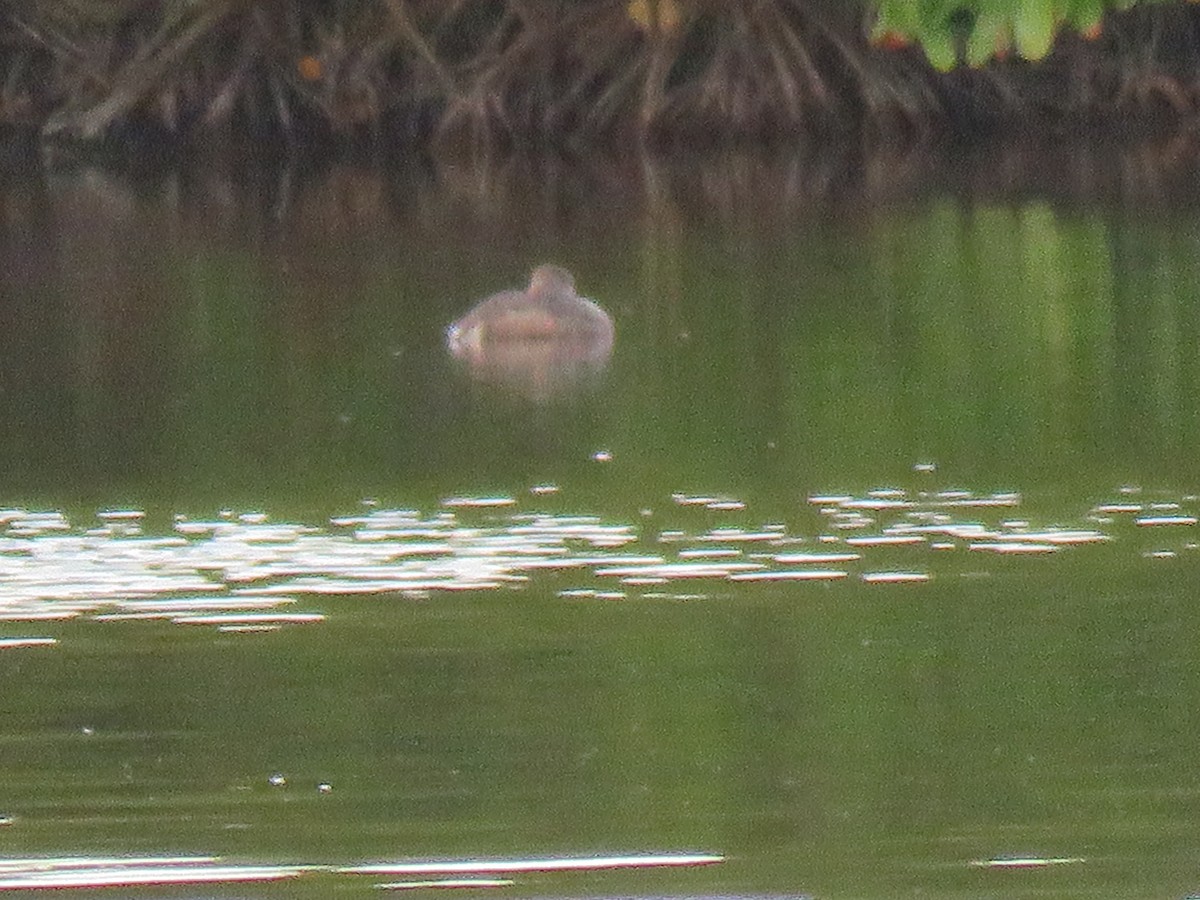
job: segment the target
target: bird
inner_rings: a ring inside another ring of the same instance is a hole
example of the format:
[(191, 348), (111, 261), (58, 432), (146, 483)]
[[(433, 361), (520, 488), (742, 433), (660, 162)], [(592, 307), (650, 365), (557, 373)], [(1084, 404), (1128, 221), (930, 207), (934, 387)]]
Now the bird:
[(527, 289), (501, 291), (482, 300), (447, 329), (447, 344), (454, 355), (467, 358), (476, 358), (487, 355), (488, 349), (508, 344), (541, 343), (570, 345), (589, 348), (589, 356), (607, 356), (613, 342), (614, 328), (611, 318), (598, 304), (577, 294), (573, 275), (567, 269), (551, 264), (543, 264), (533, 270)]

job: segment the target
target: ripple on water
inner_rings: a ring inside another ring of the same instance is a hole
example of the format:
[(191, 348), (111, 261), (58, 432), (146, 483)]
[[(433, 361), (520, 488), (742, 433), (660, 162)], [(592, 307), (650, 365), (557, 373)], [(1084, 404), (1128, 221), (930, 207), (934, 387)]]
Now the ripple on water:
[(259, 865), (227, 865), (212, 857), (112, 858), (67, 857), (61, 858), (8, 859), (0, 862), (0, 891), (87, 889), (167, 885), (263, 882), (297, 878), (314, 867)]
[[(520, 590), (538, 579), (570, 579), (554, 591), (565, 599), (652, 599), (735, 597), (741, 592), (804, 592), (806, 582), (919, 585), (940, 576), (990, 575), (987, 561), (964, 573), (954, 559), (1083, 553), (1120, 535), (1120, 546), (1149, 559), (1169, 559), (1194, 546), (1198, 498), (1140, 495), (1081, 506), (1079, 521), (1051, 527), (1037, 523), (1016, 492), (976, 494), (961, 488), (913, 493), (885, 486), (862, 494), (832, 493), (811, 496), (797, 515), (817, 527), (809, 531), (769, 520), (759, 525), (725, 524), (728, 515), (743, 520), (749, 504), (718, 494), (674, 494), (670, 525), (659, 530), (654, 517), (636, 515), (627, 523), (584, 514), (554, 514), (520, 507), (541, 502), (548, 492), (532, 491), (520, 496), (451, 496), (433, 513), (367, 504), (357, 514), (335, 517), (323, 526), (271, 521), (267, 513), (224, 510), (209, 520), (175, 516), (171, 534), (147, 535), (120, 527), (142, 528), (147, 516), (138, 509), (108, 509), (80, 527), (56, 511), (0, 510), (0, 623), (47, 622), (83, 616), (105, 622), (156, 620), (250, 634), (324, 621), (328, 612), (309, 605), (338, 595), (388, 595), (416, 598), (467, 591)], [(0, 640), (31, 641), (30, 636), (14, 634)]]
[(1188, 515), (1156, 515), (1152, 516), (1143, 516), (1135, 519), (1135, 523), (1139, 526), (1145, 527), (1166, 526), (1192, 526), (1196, 525), (1198, 520), (1196, 516)]
[(889, 584), (922, 583), (930, 580), (930, 574), (925, 572), (912, 572), (891, 571), (887, 572), (875, 572), (863, 573), (861, 578), (864, 583), (873, 584)]
[(0, 650), (9, 649), (43, 646), (51, 646), (57, 644), (57, 639), (50, 637), (24, 637), (22, 638), (0, 638)]
[[(327, 863), (292, 865), (229, 864), (214, 856), (148, 857), (56, 857), (12, 858), (0, 860), (0, 891), (58, 890), (134, 887), (192, 884), (233, 884), (287, 880), (316, 875), (341, 878), (378, 875), (418, 876), (412, 880), (375, 885), (386, 890), (418, 887), (471, 888), (514, 884), (514, 879), (498, 877), (531, 873), (583, 872), (616, 869), (646, 869), (709, 866), (725, 861), (723, 855), (696, 853), (645, 853), (622, 856), (611, 856), (409, 861), (340, 866)], [(274, 775), (270, 782), (279, 788), (287, 784), (282, 775)]]

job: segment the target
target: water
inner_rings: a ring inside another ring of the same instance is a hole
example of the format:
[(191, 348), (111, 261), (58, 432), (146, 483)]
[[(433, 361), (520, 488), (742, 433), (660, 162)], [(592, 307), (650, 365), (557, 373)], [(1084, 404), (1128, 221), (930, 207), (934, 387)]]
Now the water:
[[(82, 165), (11, 168), (0, 186), (0, 759), (0, 888), (32, 888), (31, 878), (147, 896), (353, 896), (449, 878), (466, 890), (525, 896), (1053, 897), (1184, 896), (1198, 891), (1193, 699), (1200, 691), (1195, 587), (1199, 555), (1197, 242), (1191, 176), (1157, 159), (1082, 155), (1058, 180), (997, 185), (994, 164), (939, 180), (901, 165), (861, 169), (752, 157), (660, 164), (380, 170), (354, 161), (289, 170), (206, 163), (133, 177)], [(480, 381), (445, 353), (443, 329), (481, 295), (522, 284), (535, 263), (563, 263), (617, 321), (615, 353), (602, 379), (576, 384)], [(666, 854), (721, 856), (707, 865), (661, 865)]]

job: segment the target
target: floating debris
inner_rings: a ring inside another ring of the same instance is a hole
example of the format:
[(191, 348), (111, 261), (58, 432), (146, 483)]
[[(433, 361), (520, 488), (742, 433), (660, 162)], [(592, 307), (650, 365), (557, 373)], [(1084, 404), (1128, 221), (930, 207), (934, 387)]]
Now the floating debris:
[(1135, 519), (1135, 525), (1146, 527), (1159, 526), (1192, 526), (1196, 525), (1198, 520), (1196, 516), (1188, 515), (1166, 515), (1162, 516), (1143, 516)]

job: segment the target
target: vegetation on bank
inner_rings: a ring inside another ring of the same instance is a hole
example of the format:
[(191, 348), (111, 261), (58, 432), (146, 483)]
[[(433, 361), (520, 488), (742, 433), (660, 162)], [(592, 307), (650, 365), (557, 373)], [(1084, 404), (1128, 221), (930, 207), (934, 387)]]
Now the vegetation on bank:
[(1152, 118), (1171, 123), (1192, 122), (1200, 108), (1200, 6), (1169, 2), (1126, 9), (1094, 0), (771, 0), (214, 0), (0, 0), (0, 124), (35, 129), (46, 139), (94, 140), (143, 130), (186, 137), (232, 129), (281, 135), (290, 140), (340, 134), (419, 142), (550, 143), (717, 141), (837, 133), (913, 137), (940, 131), (971, 136), (1010, 129), (1116, 124)]

